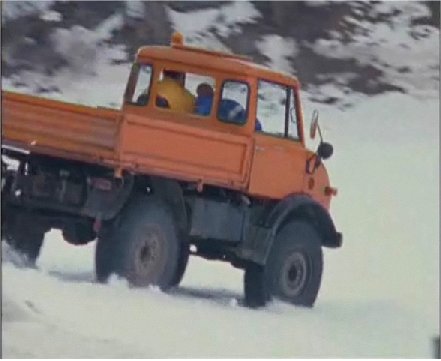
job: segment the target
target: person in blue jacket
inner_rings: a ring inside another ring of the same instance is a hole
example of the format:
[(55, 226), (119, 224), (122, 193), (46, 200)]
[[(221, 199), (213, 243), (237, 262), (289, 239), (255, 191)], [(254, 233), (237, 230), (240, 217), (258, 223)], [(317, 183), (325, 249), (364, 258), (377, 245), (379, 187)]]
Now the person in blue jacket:
[[(236, 100), (225, 98), (221, 100), (219, 108), (219, 118), (226, 121), (234, 123), (241, 124), (245, 122), (246, 118), (246, 111)], [(213, 101), (214, 92), (212, 87), (206, 83), (201, 83), (197, 89), (197, 97), (195, 105), (195, 113), (201, 115), (206, 116), (210, 114)], [(263, 129), (259, 121), (256, 118), (256, 123), (255, 130), (260, 131)]]
[(197, 97), (195, 103), (195, 113), (199, 115), (206, 116), (210, 114), (213, 101), (214, 92), (212, 87), (207, 83), (200, 83), (197, 88)]

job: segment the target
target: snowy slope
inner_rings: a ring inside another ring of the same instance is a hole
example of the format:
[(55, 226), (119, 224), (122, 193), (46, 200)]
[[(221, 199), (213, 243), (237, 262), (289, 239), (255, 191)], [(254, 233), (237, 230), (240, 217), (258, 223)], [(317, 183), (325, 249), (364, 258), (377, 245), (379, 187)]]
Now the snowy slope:
[(23, 270), (13, 265), (7, 255), (3, 265), (3, 356), (8, 357), (307, 357), (431, 357), (431, 338), (438, 333), (439, 306), (438, 181), (439, 170), (438, 153), (438, 103), (433, 101), (419, 101), (400, 95), (373, 99), (350, 111), (342, 112), (322, 108), (322, 121), (327, 139), (335, 145), (335, 157), (328, 162), (333, 183), (339, 187), (339, 194), (333, 205), (333, 213), (338, 226), (344, 233), (344, 245), (342, 249), (325, 252), (325, 269), (322, 287), (315, 309), (306, 310), (275, 302), (264, 310), (254, 311), (241, 307), (242, 291), (242, 274), (228, 265), (192, 258), (182, 286), (171, 295), (154, 290), (131, 290), (123, 280), (114, 280), (106, 286), (93, 284), (93, 244), (78, 248), (64, 244), (58, 232), (49, 232), (36, 270)]

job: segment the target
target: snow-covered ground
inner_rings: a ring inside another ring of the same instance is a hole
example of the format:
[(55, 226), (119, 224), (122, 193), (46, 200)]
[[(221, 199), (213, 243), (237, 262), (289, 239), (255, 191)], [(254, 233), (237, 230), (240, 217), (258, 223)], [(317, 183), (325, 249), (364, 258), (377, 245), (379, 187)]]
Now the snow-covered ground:
[[(323, 283), (315, 309), (307, 310), (276, 302), (262, 310), (250, 310), (240, 306), (242, 298), (242, 273), (225, 264), (192, 258), (181, 287), (172, 294), (164, 294), (154, 289), (141, 290), (129, 288), (123, 280), (114, 279), (109, 285), (94, 284), (93, 271), (94, 244), (82, 247), (69, 246), (63, 242), (58, 232), (48, 232), (37, 270), (26, 270), (14, 266), (8, 252), (4, 252), (3, 271), (2, 345), (4, 357), (303, 357), (430, 357), (432, 353), (432, 337), (438, 334), (439, 304), (439, 215), (438, 102), (417, 100), (401, 95), (367, 99), (352, 110), (344, 112), (322, 108), (321, 117), (326, 139), (335, 145), (335, 154), (328, 164), (333, 184), (340, 189), (331, 209), (338, 227), (344, 234), (344, 248), (326, 251)], [(310, 114), (314, 104), (306, 104), (305, 113)]]

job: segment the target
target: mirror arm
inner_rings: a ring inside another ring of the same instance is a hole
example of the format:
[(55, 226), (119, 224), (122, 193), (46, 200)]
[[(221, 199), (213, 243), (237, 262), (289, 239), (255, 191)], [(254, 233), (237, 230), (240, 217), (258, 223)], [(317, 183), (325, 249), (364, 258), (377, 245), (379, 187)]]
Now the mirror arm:
[(323, 141), (323, 139), (320, 126), (318, 124), (318, 127), (317, 127), (320, 139), (320, 143), (324, 142)]

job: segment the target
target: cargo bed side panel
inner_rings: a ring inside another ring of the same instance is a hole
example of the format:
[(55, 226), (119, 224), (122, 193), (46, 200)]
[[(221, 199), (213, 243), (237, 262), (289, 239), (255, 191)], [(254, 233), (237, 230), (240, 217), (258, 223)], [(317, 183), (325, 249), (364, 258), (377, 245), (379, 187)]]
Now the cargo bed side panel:
[(39, 153), (72, 158), (89, 162), (99, 162), (114, 163), (117, 140), (119, 111), (107, 109), (99, 109), (18, 94), (2, 92), (2, 140), (4, 144), (15, 145)]

